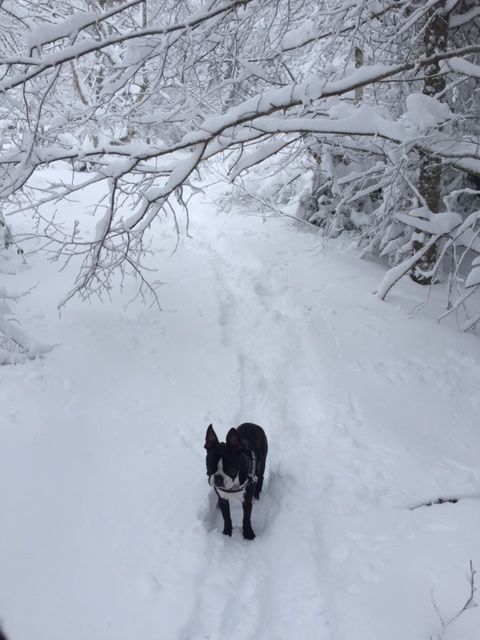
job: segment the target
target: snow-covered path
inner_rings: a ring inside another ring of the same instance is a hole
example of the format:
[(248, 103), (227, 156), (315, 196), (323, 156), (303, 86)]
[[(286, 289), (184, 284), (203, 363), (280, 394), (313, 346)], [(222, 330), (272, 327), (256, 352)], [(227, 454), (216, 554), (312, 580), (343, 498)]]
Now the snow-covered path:
[[(465, 576), (470, 558), (480, 567), (480, 393), (480, 342), (422, 318), (406, 319), (407, 302), (421, 296), (408, 282), (390, 305), (370, 295), (381, 276), (381, 268), (329, 250), (319, 251), (317, 235), (283, 220), (212, 213), (208, 203), (193, 216), (191, 233), (171, 259), (167, 250), (155, 262), (168, 285), (161, 290), (164, 313), (135, 304), (123, 309), (125, 298), (89, 307), (73, 301), (59, 321), (51, 310), (69, 284), (44, 266), (51, 278), (35, 290), (24, 305), (27, 326), (42, 340), (61, 344), (46, 358), (24, 366), (0, 368), (2, 427), (0, 431), (0, 499), (2, 518), (0, 545), (0, 615), (13, 640), (221, 640), (406, 640), (436, 639), (442, 628), (431, 598), (447, 621), (463, 604), (469, 591)], [(203, 443), (206, 426), (212, 421), (219, 435), (244, 420), (263, 424), (271, 440), (265, 493), (253, 509), (254, 543), (242, 540), (237, 510), (232, 540), (224, 537), (205, 477)], [(445, 631), (445, 639), (474, 640), (480, 620), (478, 610), (471, 609)], [(463, 496), (461, 502), (411, 510), (412, 506), (442, 496)], [(25, 283), (39, 278), (29, 270), (24, 273)]]

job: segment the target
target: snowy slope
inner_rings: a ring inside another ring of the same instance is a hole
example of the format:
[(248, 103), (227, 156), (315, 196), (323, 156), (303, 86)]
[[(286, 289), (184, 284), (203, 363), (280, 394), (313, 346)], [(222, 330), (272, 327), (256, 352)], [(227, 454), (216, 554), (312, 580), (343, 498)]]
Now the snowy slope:
[[(40, 284), (19, 307), (25, 325), (40, 341), (59, 343), (49, 356), (20, 367), (1, 367), (0, 494), (2, 533), (0, 540), (0, 614), (12, 640), (254, 640), (423, 640), (440, 637), (441, 625), (435, 606), (447, 622), (468, 598), (468, 560), (480, 568), (480, 341), (420, 317), (408, 318), (409, 307), (424, 294), (408, 282), (385, 304), (372, 295), (383, 269), (332, 249), (320, 249), (318, 235), (278, 218), (263, 220), (253, 215), (214, 214), (214, 203), (205, 201), (192, 212), (191, 238), (184, 238), (172, 257), (169, 224), (156, 240), (160, 251), (154, 262), (167, 285), (160, 290), (164, 311), (143, 308), (138, 301), (125, 308), (129, 288), (104, 304), (71, 302), (59, 319), (54, 306), (69, 287), (71, 273), (60, 274), (35, 256), (21, 276), (24, 286), (40, 279)], [(259, 422), (271, 439), (265, 491), (253, 511), (254, 543), (241, 539), (239, 512), (235, 513), (233, 539), (224, 538), (205, 475), (203, 443), (206, 426), (212, 421), (219, 434), (242, 421)], [(480, 609), (469, 609), (445, 631), (444, 639), (478, 640)], [(457, 504), (410, 508), (441, 496), (463, 497)]]

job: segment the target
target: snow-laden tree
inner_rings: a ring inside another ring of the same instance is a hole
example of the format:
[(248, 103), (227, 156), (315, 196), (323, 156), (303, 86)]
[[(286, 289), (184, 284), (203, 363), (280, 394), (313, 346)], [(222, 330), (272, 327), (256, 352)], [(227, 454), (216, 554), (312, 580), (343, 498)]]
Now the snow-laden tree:
[[(350, 44), (361, 49), (366, 61), (382, 63), (386, 60), (400, 63), (410, 55), (430, 62), (367, 86), (362, 94), (362, 103), (381, 105), (386, 115), (410, 130), (407, 138), (399, 144), (385, 138), (379, 146), (377, 139), (345, 138), (330, 142), (334, 150), (325, 152), (326, 137), (322, 139), (315, 156), (323, 161), (315, 172), (312, 192), (303, 202), (303, 214), (325, 227), (328, 233), (354, 228), (361, 232), (366, 252), (380, 254), (394, 263), (404, 262), (388, 275), (379, 290), (381, 297), (407, 271), (415, 281), (426, 284), (445, 276), (450, 279), (448, 307), (454, 312), (474, 293), (478, 281), (475, 258), (480, 248), (476, 238), (479, 178), (478, 157), (464, 148), (464, 142), (477, 144), (480, 133), (479, 110), (478, 53), (474, 53), (461, 60), (452, 55), (477, 43), (480, 24), (477, 2), (436, 2), (399, 3), (358, 32), (357, 39)], [(478, 320), (478, 313), (462, 321), (465, 328), (471, 328)]]
[[(82, 238), (82, 220), (62, 228), (49, 221), (47, 239), (63, 256), (84, 255), (83, 266), (71, 294), (99, 292), (109, 286), (114, 270), (136, 273), (145, 287), (141, 263), (145, 234), (163, 211), (173, 216), (172, 197), (183, 203), (194, 187), (198, 169), (211, 158), (222, 155), (232, 181), (246, 174), (253, 167), (280, 158), (283, 167), (309, 167), (313, 185), (301, 213), (333, 234), (349, 227), (360, 230), (366, 250), (382, 254), (396, 265), (378, 291), (383, 297), (399, 275), (410, 271), (426, 281), (438, 278), (445, 255), (451, 262), (449, 274), (462, 299), (479, 285), (477, 225), (480, 164), (478, 112), (480, 8), (474, 0), (265, 0), (129, 0), (84, 0), (73, 6), (53, 2), (54, 10), (46, 11), (42, 3), (4, 2), (0, 8), (15, 26), (16, 37), (0, 36), (1, 106), (5, 118), (0, 164), (0, 191), (5, 203), (16, 197), (13, 211), (23, 207), (18, 198), (20, 192), (37, 206), (69, 196), (101, 181), (108, 191), (108, 202), (99, 211), (95, 237)], [(61, 161), (71, 163), (72, 170), (89, 169), (71, 182), (34, 187), (30, 178), (42, 166)]]

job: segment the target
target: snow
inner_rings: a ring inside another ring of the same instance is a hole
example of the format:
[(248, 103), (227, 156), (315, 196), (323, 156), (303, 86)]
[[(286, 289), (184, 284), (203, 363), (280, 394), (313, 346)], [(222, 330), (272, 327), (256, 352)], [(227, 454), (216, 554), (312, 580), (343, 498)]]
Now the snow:
[(63, 38), (70, 38), (86, 27), (98, 20), (99, 14), (95, 12), (81, 12), (68, 17), (68, 18), (57, 24), (45, 24), (37, 26), (30, 32), (27, 41), (27, 46), (29, 50), (47, 43)]
[(472, 63), (466, 60), (459, 58), (455, 57), (450, 59), (447, 63), (451, 70), (464, 75), (480, 78), (480, 66)]
[(405, 116), (406, 120), (415, 125), (420, 130), (424, 130), (447, 120), (451, 115), (448, 105), (437, 100), (436, 98), (419, 93), (410, 93), (406, 99), (406, 106), (407, 108)]
[(461, 14), (454, 14), (450, 15), (449, 24), (450, 28), (457, 28), (462, 26), (470, 21), (474, 21), (476, 18), (480, 17), (480, 7), (471, 6), (473, 7), (471, 9)]
[[(315, 41), (321, 40), (327, 36), (332, 34), (326, 29), (323, 20), (318, 26), (311, 20), (305, 20), (302, 25), (286, 33), (280, 43), (279, 50), (284, 52), (302, 47)], [(372, 20), (381, 15), (385, 12), (385, 8), (382, 2), (371, 1), (362, 6), (362, 17), (365, 22)], [(343, 0), (342, 7), (343, 19), (349, 9), (356, 8), (357, 4), (356, 0), (350, 1)], [(342, 24), (342, 20), (338, 20), (337, 25), (343, 24), (342, 32), (348, 32), (356, 28), (356, 22), (345, 22)], [(434, 0), (429, 0), (432, 4)]]
[[(143, 307), (138, 300), (124, 306), (134, 293), (132, 282), (112, 294), (112, 300), (85, 305), (74, 299), (58, 318), (55, 305), (71, 284), (71, 266), (62, 272), (34, 255), (16, 285), (41, 282), (17, 307), (25, 330), (55, 349), (45, 357), (20, 366), (0, 367), (2, 418), (0, 429), (0, 473), (2, 528), (0, 547), (0, 614), (11, 640), (158, 640), (250, 640), (425, 640), (439, 635), (442, 626), (431, 600), (447, 621), (468, 598), (467, 573), (470, 559), (480, 567), (480, 473), (478, 462), (480, 451), (480, 344), (475, 337), (433, 323), (427, 313), (409, 319), (409, 311), (425, 294), (412, 283), (399, 283), (388, 304), (371, 295), (383, 268), (342, 252), (340, 242), (321, 250), (317, 233), (281, 219), (215, 212), (215, 198), (198, 197), (191, 206), (190, 233), (171, 256), (175, 240), (168, 220), (157, 230), (150, 264), (168, 284), (160, 290), (163, 311)], [(232, 539), (224, 538), (204, 469), (203, 434), (211, 421), (219, 434), (247, 419), (265, 427), (271, 444), (264, 493), (253, 509), (254, 543), (242, 540), (238, 510)], [(466, 611), (446, 632), (445, 639), (477, 640), (480, 617), (479, 608)], [(457, 503), (411, 508), (442, 496), (466, 496)], [(74, 202), (57, 215), (78, 216), (83, 204)]]
[[(255, 119), (253, 126), (256, 130), (271, 133), (281, 132), (288, 133), (304, 131), (329, 134), (362, 135), (380, 136), (396, 141), (408, 141), (407, 130), (401, 123), (389, 120), (382, 116), (377, 108), (362, 105), (350, 116), (334, 119), (329, 118), (293, 117), (289, 118), (267, 117), (259, 117)], [(335, 113), (340, 112), (336, 108)]]
[(465, 284), (465, 288), (469, 288), (480, 284), (480, 257), (476, 257), (472, 262), (472, 269), (468, 275)]
[[(5, 92), (34, 78), (48, 69), (82, 56), (99, 49), (111, 46), (125, 41), (127, 36), (123, 33), (115, 33), (102, 39), (101, 43), (96, 39), (89, 37), (85, 37), (81, 40), (35, 59), (27, 58), (28, 63), (34, 66), (29, 72), (12, 75), (8, 81), (4, 80), (0, 83), (0, 90)], [(67, 34), (74, 33), (82, 29), (89, 24), (97, 20), (97, 14), (93, 12), (80, 12), (57, 24), (39, 26), (32, 30), (29, 40), (30, 47), (34, 47), (63, 37)], [(201, 10), (191, 14), (188, 19), (178, 23), (174, 23), (167, 26), (151, 27), (135, 31), (135, 35), (130, 34), (129, 39), (139, 39), (154, 35), (163, 35), (177, 31), (190, 29), (207, 20), (227, 12), (233, 7), (229, 4), (223, 4), (208, 11)], [(120, 7), (114, 7), (107, 11), (102, 13), (102, 19), (135, 4), (139, 4), (141, 0), (134, 0)], [(21, 61), (13, 59), (17, 62)]]
[(305, 43), (312, 41), (315, 37), (319, 35), (319, 28), (310, 20), (306, 20), (301, 26), (286, 33), (282, 39), (280, 45), (280, 50), (285, 51), (301, 47)]
[[(250, 98), (231, 108), (222, 115), (217, 115), (207, 118), (202, 124), (201, 130), (190, 132), (183, 136), (181, 143), (184, 146), (203, 142), (213, 135), (218, 134), (231, 127), (240, 124), (245, 121), (254, 120), (254, 125), (267, 119), (266, 115), (282, 108), (289, 108), (297, 104), (303, 104), (305, 100), (312, 101), (348, 93), (358, 86), (395, 74), (401, 67), (397, 65), (389, 65), (378, 64), (365, 66), (354, 71), (345, 78), (328, 82), (324, 77), (309, 77), (305, 83), (292, 83), (280, 88), (270, 89)], [(382, 120), (379, 110), (364, 105), (356, 111), (360, 120), (374, 116), (378, 121)], [(298, 123), (309, 118), (292, 118)], [(395, 123), (390, 121), (389, 126), (395, 132)], [(363, 123), (363, 129), (372, 130)], [(353, 117), (345, 120), (356, 120)], [(205, 132), (211, 135), (206, 137)]]
[(427, 207), (423, 207), (412, 211), (409, 214), (401, 213), (396, 214), (396, 219), (408, 225), (430, 234), (438, 236), (450, 233), (462, 224), (462, 218), (459, 213), (448, 212), (434, 213), (429, 211)]
[(229, 172), (229, 177), (232, 181), (245, 170), (253, 166), (262, 162), (268, 158), (274, 155), (285, 147), (288, 141), (283, 139), (275, 141), (264, 143), (257, 149), (253, 152), (243, 154), (240, 158), (232, 163), (232, 167)]

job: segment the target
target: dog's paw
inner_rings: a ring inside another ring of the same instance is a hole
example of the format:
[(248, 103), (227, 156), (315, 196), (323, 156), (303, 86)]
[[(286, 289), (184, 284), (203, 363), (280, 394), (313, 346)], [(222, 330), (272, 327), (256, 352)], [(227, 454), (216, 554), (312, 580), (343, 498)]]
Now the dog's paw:
[(232, 536), (232, 528), (225, 527), (223, 531), (223, 535)]
[(244, 529), (243, 532), (243, 537), (248, 540), (253, 540), (255, 537), (255, 533), (254, 535), (253, 529), (249, 528), (251, 529)]

